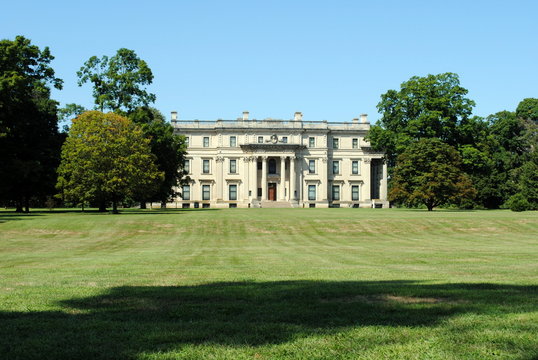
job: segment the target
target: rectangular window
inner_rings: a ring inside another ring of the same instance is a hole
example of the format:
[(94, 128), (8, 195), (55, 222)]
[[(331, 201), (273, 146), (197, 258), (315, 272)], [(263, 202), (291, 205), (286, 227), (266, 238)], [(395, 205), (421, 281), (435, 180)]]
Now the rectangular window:
[(187, 148), (189, 145), (189, 138), (187, 135), (185, 138), (185, 144)]
[(184, 171), (188, 174), (190, 174), (190, 160), (186, 159), (184, 162)]
[(203, 147), (209, 147), (209, 137), (203, 137)]
[(203, 162), (203, 173), (205, 174), (209, 174), (210, 172), (210, 160), (206, 159), (204, 159)]
[(190, 200), (190, 185), (183, 185), (183, 190), (182, 192), (183, 200)]
[(353, 138), (352, 141), (352, 148), (354, 149), (358, 149), (358, 138)]
[(288, 137), (284, 136), (282, 138), (282, 143), (288, 143)]
[(258, 143), (263, 143), (263, 136), (258, 136)]
[(332, 188), (332, 200), (335, 201), (339, 201), (340, 199), (340, 186), (338, 185), (333, 185)]
[(309, 185), (308, 188), (308, 200), (313, 201), (317, 200), (316, 199), (316, 185)]
[(340, 174), (340, 170), (339, 161), (333, 161), (333, 174)]
[(237, 140), (236, 136), (230, 136), (230, 147), (236, 147), (237, 145)]
[(356, 161), (352, 161), (352, 174), (357, 175), (359, 174), (359, 161), (355, 160)]
[(315, 174), (315, 160), (309, 160), (309, 173), (311, 174)]
[(333, 138), (333, 149), (339, 149), (339, 139), (337, 138)]
[(202, 200), (210, 200), (210, 185), (202, 185)]
[(315, 147), (315, 138), (313, 137), (309, 137), (309, 147), (311, 148)]
[(229, 162), (229, 171), (231, 174), (235, 174), (236, 172), (236, 160), (234, 159), (230, 159)]
[(262, 170), (262, 162), (257, 162), (257, 170)]
[(352, 185), (352, 200), (354, 201), (358, 201), (359, 199), (359, 186), (357, 185)]
[(229, 185), (229, 200), (237, 200), (237, 186), (236, 184), (233, 184)]

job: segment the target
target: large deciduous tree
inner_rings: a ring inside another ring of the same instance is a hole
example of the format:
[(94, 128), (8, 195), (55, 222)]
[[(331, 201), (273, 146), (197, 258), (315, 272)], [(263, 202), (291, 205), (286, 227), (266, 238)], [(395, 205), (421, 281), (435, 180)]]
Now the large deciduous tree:
[(145, 201), (159, 201), (163, 206), (177, 195), (177, 187), (183, 183), (186, 174), (183, 168), (185, 161), (186, 146), (184, 137), (179, 135), (174, 134), (174, 129), (172, 125), (166, 122), (164, 116), (157, 109), (149, 107), (141, 107), (132, 112), (127, 116), (141, 127), (146, 137), (150, 139), (151, 152), (156, 156), (156, 164), (159, 170), (163, 171), (164, 175), (163, 179), (152, 189), (145, 190), (135, 195), (135, 199), (140, 201), (141, 208), (145, 208)]
[(99, 203), (112, 202), (113, 206), (113, 212), (116, 213), (118, 203), (126, 198), (131, 197), (141, 189), (146, 189), (163, 177), (163, 173), (156, 168), (155, 157), (150, 150), (150, 140), (145, 137), (143, 131), (129, 119), (113, 113), (104, 114), (98, 111), (89, 111), (74, 119), (67, 138), (62, 148), (61, 163), (58, 169), (58, 180), (57, 187), (65, 200), (80, 203), (94, 201)]
[(102, 111), (106, 109), (114, 111), (119, 111), (130, 112), (140, 106), (147, 106), (155, 101), (155, 95), (146, 91), (143, 85), (150, 85), (153, 80), (153, 75), (151, 70), (145, 61), (140, 59), (134, 51), (124, 48), (120, 48), (115, 55), (111, 57), (103, 56), (100, 58), (93, 56), (84, 64), (77, 73), (79, 79), (78, 83), (80, 87), (87, 82), (93, 83), (93, 94), (96, 107)]
[(477, 125), (476, 121), (470, 121), (474, 102), (466, 97), (468, 91), (460, 85), (458, 74), (445, 73), (423, 77), (416, 76), (401, 84), (400, 90), (390, 90), (383, 94), (377, 107), (382, 116), (377, 125), (372, 126), (368, 136), (374, 148), (385, 151), (390, 166), (394, 165), (398, 155), (404, 152), (408, 146), (422, 138), (437, 138), (448, 144), (455, 146), (466, 142), (466, 138), (474, 131), (473, 126)]
[(455, 148), (437, 139), (422, 139), (412, 144), (399, 156), (394, 171), (388, 199), (410, 206), (425, 205), (430, 212), (434, 207), (450, 203), (460, 203), (475, 196), (476, 192), (469, 177), (462, 171), (461, 157)]
[(42, 50), (23, 36), (18, 36), (13, 40), (0, 40), (0, 163), (0, 201), (15, 203), (17, 211), (28, 210), (31, 197), (42, 197), (54, 193), (55, 171), (59, 161), (59, 153), (62, 140), (57, 127), (57, 102), (49, 98), (51, 86), (61, 90), (63, 81), (56, 77), (50, 63), (54, 58), (47, 47)]

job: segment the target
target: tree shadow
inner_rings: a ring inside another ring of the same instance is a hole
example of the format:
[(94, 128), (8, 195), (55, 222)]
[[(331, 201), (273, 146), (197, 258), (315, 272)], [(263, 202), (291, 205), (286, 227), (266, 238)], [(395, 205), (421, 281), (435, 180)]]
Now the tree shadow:
[(191, 286), (152, 286), (144, 287), (128, 286), (111, 288), (97, 296), (61, 301), (62, 311), (20, 312), (0, 311), (0, 353), (6, 358), (42, 359), (79, 358), (134, 358), (141, 353), (167, 351), (186, 345), (203, 345), (256, 346), (268, 344), (278, 344), (314, 334), (330, 334), (347, 329), (374, 325), (392, 327), (431, 327), (455, 315), (466, 313), (485, 314), (536, 312), (538, 301), (538, 287), (486, 284), (427, 284), (409, 281), (282, 281), (278, 282), (225, 282)]

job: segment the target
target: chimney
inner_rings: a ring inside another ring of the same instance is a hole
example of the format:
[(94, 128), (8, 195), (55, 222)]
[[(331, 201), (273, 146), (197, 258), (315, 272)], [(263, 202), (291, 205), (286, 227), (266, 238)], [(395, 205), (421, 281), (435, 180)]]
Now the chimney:
[(295, 112), (294, 117), (294, 121), (302, 121), (302, 112)]
[(353, 118), (352, 121), (353, 124), (358, 124), (359, 122), (359, 118)]
[(248, 120), (249, 114), (249, 112), (247, 111), (243, 111), (243, 115), (242, 119), (245, 121), (246, 120)]
[(172, 121), (176, 121), (178, 120), (177, 117), (177, 111), (172, 111), (171, 114), (171, 119)]
[(367, 114), (362, 114), (360, 115), (361, 121), (361, 123), (365, 124), (369, 124), (369, 122), (367, 118)]

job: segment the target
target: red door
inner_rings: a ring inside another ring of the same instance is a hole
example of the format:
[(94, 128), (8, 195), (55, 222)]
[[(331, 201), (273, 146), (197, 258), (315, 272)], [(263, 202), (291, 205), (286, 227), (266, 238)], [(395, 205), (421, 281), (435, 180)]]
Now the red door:
[(268, 186), (268, 200), (272, 201), (276, 201), (276, 184), (274, 183), (270, 183)]

